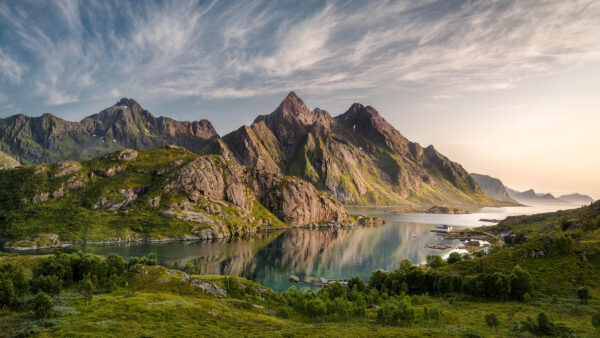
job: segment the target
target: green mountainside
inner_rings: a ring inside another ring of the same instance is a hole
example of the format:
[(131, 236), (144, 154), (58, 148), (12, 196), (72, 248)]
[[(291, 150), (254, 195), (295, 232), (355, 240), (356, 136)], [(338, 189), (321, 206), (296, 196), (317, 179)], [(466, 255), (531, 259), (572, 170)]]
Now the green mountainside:
[(334, 118), (327, 112), (318, 108), (310, 111), (299, 97), (292, 91), (272, 114), (257, 117), (252, 126), (245, 126), (221, 138), (227, 146), (221, 154), (235, 158), (242, 164), (298, 177), (305, 179), (343, 203), (369, 205), (500, 205), (507, 203), (495, 200), (481, 191), (476, 182), (460, 164), (453, 162), (430, 146), (423, 149), (418, 143), (410, 142), (380, 116), (374, 108), (356, 103), (345, 113)]
[(66, 241), (110, 241), (125, 242), (144, 239), (183, 239), (218, 238), (254, 232), (263, 229), (331, 222), (344, 226), (354, 224), (357, 220), (348, 216), (341, 204), (303, 180), (243, 166), (217, 155), (198, 155), (177, 146), (165, 146), (142, 151), (127, 149), (112, 153), (85, 162), (63, 161), (53, 164), (32, 165), (0, 171), (0, 237), (13, 247), (57, 246)]

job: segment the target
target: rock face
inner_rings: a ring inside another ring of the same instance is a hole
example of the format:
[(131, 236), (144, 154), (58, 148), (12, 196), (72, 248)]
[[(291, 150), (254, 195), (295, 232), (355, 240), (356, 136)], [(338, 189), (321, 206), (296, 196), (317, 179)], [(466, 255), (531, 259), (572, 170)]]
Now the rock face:
[(510, 197), (503, 183), (499, 179), (486, 175), (471, 173), (471, 176), (475, 179), (482, 190), (484, 192), (495, 199), (502, 201), (519, 204), (517, 201)]
[[(373, 224), (374, 219), (349, 217), (342, 204), (302, 179), (244, 166), (218, 155), (198, 155), (178, 147), (165, 146), (146, 150), (121, 150), (86, 162), (64, 161), (51, 165), (28, 166), (0, 172), (0, 219), (9, 225), (0, 229), (0, 238), (16, 240), (33, 237), (38, 233), (50, 233), (57, 229), (72, 229), (64, 232), (56, 232), (62, 240), (123, 241), (127, 238), (139, 238), (148, 233), (154, 233), (153, 239), (173, 238), (182, 239), (214, 239), (253, 233), (261, 229), (322, 225), (335, 227)], [(102, 227), (107, 224), (111, 226), (94, 230), (99, 236), (92, 239), (85, 235), (89, 227)], [(35, 227), (43, 223), (44, 230)]]
[(502, 204), (483, 193), (474, 179), (458, 164), (449, 160), (431, 146), (424, 148), (417, 143), (410, 142), (380, 116), (374, 108), (355, 103), (342, 115), (332, 118), (328, 112), (318, 108), (310, 111), (299, 97), (292, 91), (273, 113), (257, 117), (251, 126), (244, 126), (222, 138), (228, 150), (241, 164), (269, 171), (303, 178), (339, 201), (352, 204), (465, 204), (495, 205)]
[(99, 113), (85, 118), (80, 122), (69, 122), (50, 114), (45, 114), (39, 117), (30, 117), (20, 114), (0, 120), (0, 149), (26, 164), (49, 162), (64, 160), (86, 160), (104, 153), (124, 148), (144, 149), (169, 144), (177, 144), (195, 152), (199, 152), (217, 139), (218, 135), (210, 122), (206, 120), (183, 122), (164, 117), (157, 118), (138, 104), (135, 100), (124, 98), (112, 106)]

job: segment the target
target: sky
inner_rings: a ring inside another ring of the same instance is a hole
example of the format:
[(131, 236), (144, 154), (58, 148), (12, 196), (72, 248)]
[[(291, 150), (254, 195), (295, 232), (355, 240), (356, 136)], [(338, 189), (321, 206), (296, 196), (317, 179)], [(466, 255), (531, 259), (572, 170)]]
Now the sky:
[(578, 192), (600, 198), (600, 23), (600, 0), (547, 1), (522, 0), (518, 1), (185, 1), (49, 1), (7, 0), (0, 2), (0, 118), (19, 113), (35, 116), (48, 112), (74, 122), (116, 103), (120, 97), (132, 97), (153, 113), (183, 120), (209, 119), (221, 135), (252, 122), (257, 115), (272, 112), (289, 91), (295, 91), (310, 108), (320, 107), (338, 116), (356, 101), (373, 107), (410, 140), (434, 147), (470, 171), (499, 177), (508, 187), (560, 194)]

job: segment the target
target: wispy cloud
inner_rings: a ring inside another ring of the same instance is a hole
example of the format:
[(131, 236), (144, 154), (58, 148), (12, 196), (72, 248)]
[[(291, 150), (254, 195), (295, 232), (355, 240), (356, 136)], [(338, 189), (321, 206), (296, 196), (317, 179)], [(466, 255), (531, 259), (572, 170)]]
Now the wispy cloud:
[(223, 3), (190, 1), (129, 3), (120, 1), (92, 3), (65, 0), (45, 3), (41, 6), (30, 2), (10, 1), (0, 5), (1, 31), (0, 76), (22, 92), (33, 92), (52, 106), (100, 96), (112, 97), (117, 93), (140, 95), (160, 95), (167, 98), (186, 96), (213, 99), (236, 98), (271, 94), (292, 88), (326, 95), (349, 90), (373, 91), (385, 89), (392, 90), (406, 86), (423, 86), (432, 90), (435, 99), (453, 98), (470, 91), (500, 90), (516, 86), (524, 79), (541, 73), (558, 72), (566, 68), (600, 60), (600, 2), (591, 0), (557, 1), (419, 1), (351, 3), (345, 2), (316, 2), (280, 3), (256, 1)]

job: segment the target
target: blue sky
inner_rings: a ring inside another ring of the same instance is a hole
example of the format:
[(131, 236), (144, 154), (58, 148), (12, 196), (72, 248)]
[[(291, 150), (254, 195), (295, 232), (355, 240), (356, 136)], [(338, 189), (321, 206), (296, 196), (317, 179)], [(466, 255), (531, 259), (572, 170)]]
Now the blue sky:
[(321, 107), (336, 115), (344, 112), (354, 101), (372, 105), (406, 136), (425, 145), (432, 144), (470, 170), (497, 176), (516, 188), (532, 188), (559, 193), (578, 190), (600, 197), (600, 156), (588, 145), (600, 143), (595, 126), (600, 125), (598, 91), (600, 81), (600, 2), (594, 1), (285, 1), (8, 1), (0, 2), (0, 117), (20, 113), (36, 116), (48, 111), (69, 120), (78, 120), (115, 103), (121, 97), (133, 97), (153, 113), (185, 120), (209, 119), (221, 134), (251, 122), (256, 115), (271, 112), (288, 91), (295, 90), (311, 108)]

